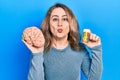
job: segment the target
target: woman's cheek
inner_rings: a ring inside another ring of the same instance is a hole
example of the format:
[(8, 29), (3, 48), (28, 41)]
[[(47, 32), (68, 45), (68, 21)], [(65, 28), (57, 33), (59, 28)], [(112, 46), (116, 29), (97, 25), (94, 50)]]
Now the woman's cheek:
[(69, 33), (69, 27), (66, 27), (65, 30), (66, 33)]
[(57, 29), (55, 27), (51, 27), (50, 30), (54, 36), (57, 32)]

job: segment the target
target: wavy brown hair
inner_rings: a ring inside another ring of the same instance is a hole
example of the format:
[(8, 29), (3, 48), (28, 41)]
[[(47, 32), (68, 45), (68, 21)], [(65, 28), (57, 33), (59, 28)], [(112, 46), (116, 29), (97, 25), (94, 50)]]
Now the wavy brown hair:
[(58, 3), (56, 4), (54, 6), (50, 7), (43, 22), (41, 26), (42, 28), (43, 35), (45, 36), (45, 44), (44, 49), (45, 47), (44, 52), (46, 53), (50, 50), (52, 43), (52, 34), (50, 30), (50, 17), (53, 10), (54, 9), (59, 7), (63, 9), (64, 9), (64, 10), (66, 13), (68, 17), (68, 21), (70, 25), (70, 30), (68, 34), (68, 40), (70, 45), (73, 50), (80, 50), (79, 42), (80, 38), (79, 40), (80, 36), (78, 29), (79, 31), (78, 27), (79, 29), (77, 21), (74, 15), (70, 9), (66, 6), (62, 4)]

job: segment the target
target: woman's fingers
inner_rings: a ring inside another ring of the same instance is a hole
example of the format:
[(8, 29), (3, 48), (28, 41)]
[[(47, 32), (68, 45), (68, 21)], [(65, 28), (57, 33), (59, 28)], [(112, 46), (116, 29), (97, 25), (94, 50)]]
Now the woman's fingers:
[(31, 45), (32, 45), (32, 40), (31, 42), (30, 35), (27, 33), (29, 32), (24, 32), (23, 35), (25, 43), (26, 42)]
[(98, 36), (95, 34), (91, 33), (90, 36), (90, 41), (98, 41), (100, 39), (99, 36)]
[(43, 35), (41, 31), (42, 30), (36, 30), (36, 34), (33, 36), (35, 36), (32, 40), (34, 46), (39, 47), (44, 46), (44, 44), (45, 40)]
[[(87, 46), (91, 48), (98, 45), (101, 45), (101, 40), (100, 40), (100, 37), (98, 35), (94, 34), (92, 32), (89, 32), (89, 35), (88, 36), (87, 35), (85, 35), (85, 38), (87, 40), (87, 37), (90, 37), (88, 38), (89, 40), (88, 41), (85, 41), (83, 40), (83, 43)], [(87, 36), (87, 37), (86, 37)]]
[(29, 27), (31, 28), (26, 28), (23, 33), (24, 39), (24, 41), (30, 45), (34, 46), (35, 47), (43, 47), (44, 46), (45, 40), (41, 30), (36, 27)]

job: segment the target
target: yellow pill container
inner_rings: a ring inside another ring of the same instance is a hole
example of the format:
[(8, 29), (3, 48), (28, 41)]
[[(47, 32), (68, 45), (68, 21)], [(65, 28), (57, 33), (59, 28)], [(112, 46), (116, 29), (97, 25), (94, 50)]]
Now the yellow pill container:
[(82, 41), (84, 42), (88, 42), (89, 41), (90, 33), (91, 32), (90, 29), (85, 29), (83, 30), (83, 34)]

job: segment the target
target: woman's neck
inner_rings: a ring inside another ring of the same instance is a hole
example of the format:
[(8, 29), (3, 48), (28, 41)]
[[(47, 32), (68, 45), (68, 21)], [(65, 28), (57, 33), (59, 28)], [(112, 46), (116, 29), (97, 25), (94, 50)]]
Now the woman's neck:
[(68, 42), (67, 37), (63, 38), (53, 38), (53, 44), (52, 42), (53, 47), (55, 47), (57, 49), (63, 49), (67, 47), (69, 43), (69, 40)]

